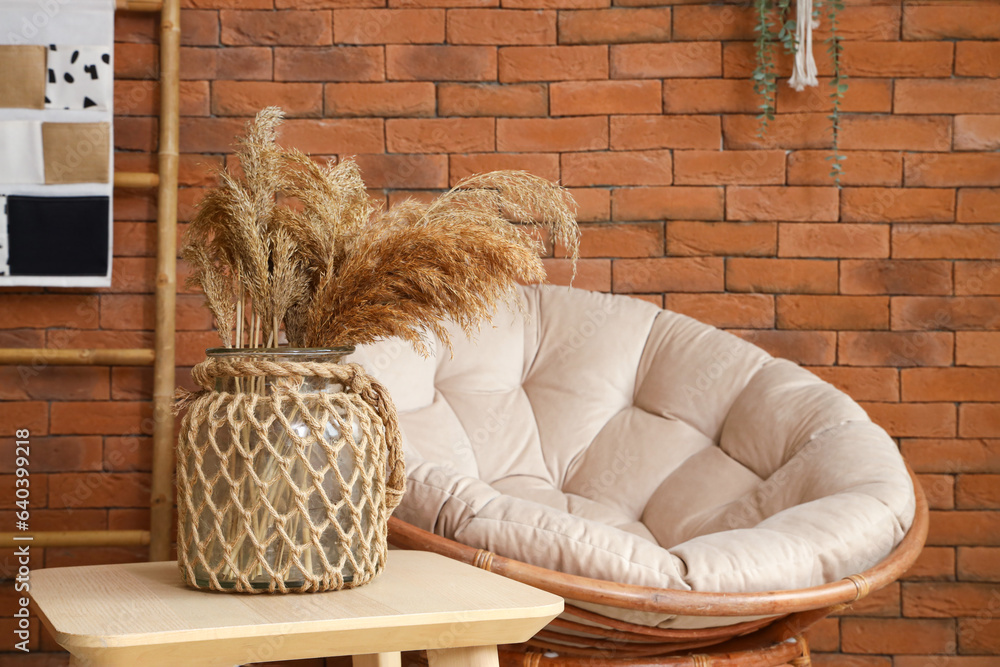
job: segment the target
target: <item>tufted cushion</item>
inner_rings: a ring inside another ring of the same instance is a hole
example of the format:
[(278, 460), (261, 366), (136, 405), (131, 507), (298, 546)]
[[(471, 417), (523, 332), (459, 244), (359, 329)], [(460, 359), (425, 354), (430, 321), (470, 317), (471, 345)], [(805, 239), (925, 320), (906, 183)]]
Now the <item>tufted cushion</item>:
[[(866, 569), (885, 557), (908, 529), (916, 506), (911, 483), (895, 444), (848, 396), (801, 368), (722, 331), (636, 299), (544, 285), (520, 290), (525, 315), (503, 310), (473, 343), (456, 332), (453, 357), (438, 347), (436, 356), (425, 360), (396, 340), (361, 349), (355, 357), (388, 385), (400, 411), (410, 486), (397, 515), (409, 522), (457, 541), (555, 570), (617, 582), (702, 591), (754, 591), (799, 588), (825, 583)], [(630, 621), (672, 627), (696, 627), (713, 621), (641, 614), (628, 616)]]

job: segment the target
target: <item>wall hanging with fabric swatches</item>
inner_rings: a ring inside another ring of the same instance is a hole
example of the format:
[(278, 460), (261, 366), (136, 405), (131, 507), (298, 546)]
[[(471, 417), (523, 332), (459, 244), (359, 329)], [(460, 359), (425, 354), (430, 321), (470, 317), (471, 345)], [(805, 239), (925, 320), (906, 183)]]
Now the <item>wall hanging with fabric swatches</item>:
[(32, 0), (1, 0), (0, 5), (0, 285), (95, 287), (110, 285), (112, 257), (113, 121), (113, 78), (114, 0), (83, 0), (43, 3)]

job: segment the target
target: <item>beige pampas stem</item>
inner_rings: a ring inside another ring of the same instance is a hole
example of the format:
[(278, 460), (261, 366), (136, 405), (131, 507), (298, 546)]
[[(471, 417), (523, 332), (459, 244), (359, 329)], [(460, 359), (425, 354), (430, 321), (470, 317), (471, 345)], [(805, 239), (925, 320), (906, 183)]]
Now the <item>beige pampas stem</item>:
[(454, 321), (469, 335), (492, 314), (499, 303), (511, 297), (516, 283), (544, 280), (539, 229), (543, 229), (576, 260), (579, 232), (574, 217), (574, 202), (565, 189), (525, 172), (503, 171), (469, 177), (429, 204), (409, 200), (383, 213), (373, 206), (357, 166), (351, 158), (322, 166), (298, 150), (281, 148), (275, 140), (283, 115), (279, 108), (262, 109), (238, 143), (236, 153), (244, 172), (242, 179), (222, 171), (219, 186), (206, 195), (188, 231), (183, 257), (193, 266), (190, 282), (202, 286), (225, 346), (276, 345), (282, 324), (290, 347), (331, 347), (363, 344), (398, 336), (425, 352), (425, 332), (434, 332), (447, 343), (443, 322)]

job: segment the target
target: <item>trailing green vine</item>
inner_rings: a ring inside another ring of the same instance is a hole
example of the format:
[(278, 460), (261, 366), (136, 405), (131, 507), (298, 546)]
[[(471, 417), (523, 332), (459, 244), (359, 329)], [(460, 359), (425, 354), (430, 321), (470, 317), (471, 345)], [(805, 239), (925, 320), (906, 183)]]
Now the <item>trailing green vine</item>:
[[(800, 47), (797, 36), (798, 25), (796, 16), (791, 6), (793, 0), (754, 0), (755, 18), (755, 40), (756, 62), (752, 77), (754, 91), (760, 98), (758, 121), (758, 137), (763, 138), (769, 128), (769, 123), (775, 119), (777, 87), (777, 77), (774, 51), (777, 43), (781, 43), (787, 53), (795, 54)], [(839, 127), (842, 101), (848, 89), (847, 76), (841, 72), (843, 45), (838, 29), (840, 12), (844, 9), (844, 0), (814, 0), (812, 19), (823, 18), (829, 27), (829, 35), (825, 41), (833, 66), (833, 76), (830, 82), (832, 109), (829, 119), (832, 125), (833, 152), (828, 158), (832, 163), (830, 175), (839, 187), (845, 158), (839, 149)]]

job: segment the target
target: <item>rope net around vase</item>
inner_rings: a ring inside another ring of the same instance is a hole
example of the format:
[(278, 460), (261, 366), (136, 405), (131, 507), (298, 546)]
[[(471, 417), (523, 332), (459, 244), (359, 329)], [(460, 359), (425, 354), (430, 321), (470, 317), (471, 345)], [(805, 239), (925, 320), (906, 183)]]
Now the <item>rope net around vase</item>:
[[(381, 572), (386, 562), (387, 519), (400, 501), (405, 488), (405, 473), (395, 408), (386, 389), (356, 364), (226, 359), (209, 359), (194, 367), (192, 377), (204, 389), (194, 393), (178, 390), (177, 411), (187, 408), (180, 430), (177, 453), (178, 529), (178, 563), (185, 581), (193, 587), (249, 593), (322, 591), (361, 586)], [(340, 385), (337, 392), (299, 392), (305, 378), (321, 378)], [(257, 391), (216, 392), (215, 379), (236, 378)], [(273, 380), (265, 390), (264, 376)]]

